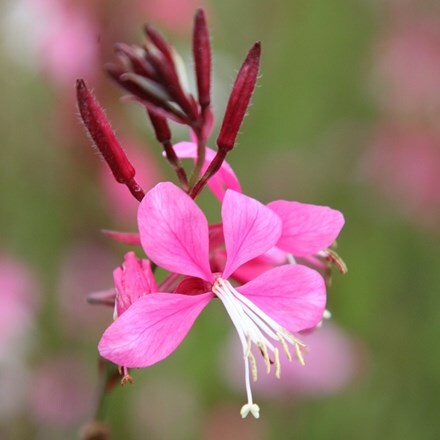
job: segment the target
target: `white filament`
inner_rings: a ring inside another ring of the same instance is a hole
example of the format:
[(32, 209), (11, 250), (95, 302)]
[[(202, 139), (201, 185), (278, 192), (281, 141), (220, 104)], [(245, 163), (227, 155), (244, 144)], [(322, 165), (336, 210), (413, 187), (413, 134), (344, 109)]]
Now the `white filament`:
[[(279, 379), (280, 371), (279, 350), (270, 340), (280, 344), (288, 359), (292, 359), (287, 343), (293, 346), (297, 358), (303, 366), (304, 363), (301, 350), (305, 345), (277, 323), (251, 301), (235, 289), (228, 281), (221, 278), (217, 278), (212, 288), (212, 292), (222, 301), (238, 333), (242, 346), (245, 369), (245, 383), (248, 402), (241, 409), (241, 415), (244, 419), (250, 412), (255, 418), (259, 418), (259, 406), (253, 402), (250, 381), (251, 374), (254, 381), (258, 378), (255, 358), (252, 352), (252, 344), (257, 347), (264, 359), (268, 374), (271, 370), (271, 364), (275, 364), (275, 375)], [(273, 354), (271, 358), (269, 352)]]

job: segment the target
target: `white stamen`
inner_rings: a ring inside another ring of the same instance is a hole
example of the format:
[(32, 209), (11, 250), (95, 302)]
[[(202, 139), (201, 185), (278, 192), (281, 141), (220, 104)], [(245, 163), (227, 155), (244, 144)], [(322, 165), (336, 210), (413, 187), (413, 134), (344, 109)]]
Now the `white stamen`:
[[(252, 346), (257, 347), (264, 360), (267, 372), (271, 372), (271, 364), (275, 363), (275, 376), (279, 379), (281, 370), (279, 355), (279, 350), (271, 341), (280, 344), (288, 359), (292, 361), (292, 356), (289, 350), (288, 343), (294, 348), (296, 357), (303, 366), (304, 362), (301, 350), (306, 345), (299, 340), (276, 322), (245, 296), (240, 293), (227, 281), (221, 278), (217, 278), (212, 288), (212, 292), (222, 301), (238, 333), (242, 345), (245, 368), (245, 380), (248, 403), (241, 408), (241, 415), (244, 419), (250, 412), (255, 418), (259, 418), (259, 406), (253, 402), (250, 384), (250, 375), (255, 382), (258, 376), (256, 360), (252, 350)], [(272, 360), (269, 351), (273, 353), (274, 360)]]

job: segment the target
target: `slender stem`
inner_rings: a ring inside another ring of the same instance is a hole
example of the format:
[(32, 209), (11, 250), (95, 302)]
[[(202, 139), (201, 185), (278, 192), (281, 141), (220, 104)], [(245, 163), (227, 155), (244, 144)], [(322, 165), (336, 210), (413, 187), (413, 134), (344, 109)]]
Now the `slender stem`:
[(189, 188), (192, 190), (195, 184), (199, 178), (204, 164), (205, 160), (206, 140), (202, 136), (201, 130), (195, 131), (197, 139), (197, 157), (196, 162), (189, 184)]
[(180, 162), (170, 141), (168, 140), (162, 142), (163, 147), (168, 161), (175, 171), (177, 175), (179, 181), (184, 191), (188, 191), (188, 179), (185, 171)]
[(138, 183), (136, 181), (133, 177), (131, 180), (126, 183), (127, 186), (133, 196), (140, 202), (144, 198), (145, 194), (145, 193)]
[(99, 374), (98, 393), (95, 414), (94, 418), (98, 421), (103, 419), (104, 415), (105, 401), (112, 387), (119, 376), (119, 373), (116, 365), (110, 363), (102, 358), (99, 358), (99, 364), (98, 368)]
[(216, 155), (208, 167), (208, 168), (204, 174), (197, 182), (192, 188), (189, 194), (194, 200), (202, 190), (206, 184), (209, 179), (219, 170), (228, 152), (227, 149), (219, 148)]

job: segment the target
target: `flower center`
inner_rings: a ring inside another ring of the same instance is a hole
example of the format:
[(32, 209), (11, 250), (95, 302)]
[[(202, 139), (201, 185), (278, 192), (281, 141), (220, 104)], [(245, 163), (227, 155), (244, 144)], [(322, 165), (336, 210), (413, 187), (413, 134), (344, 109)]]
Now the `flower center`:
[(305, 349), (305, 344), (296, 338), (247, 298), (241, 294), (226, 280), (218, 277), (213, 285), (212, 291), (223, 303), (237, 331), (242, 344), (245, 367), (245, 379), (248, 402), (241, 408), (241, 415), (244, 419), (250, 411), (255, 418), (259, 418), (259, 406), (253, 402), (250, 384), (250, 374), (255, 382), (258, 377), (257, 364), (252, 349), (256, 347), (264, 359), (267, 374), (271, 372), (272, 364), (275, 368), (275, 376), (279, 379), (281, 371), (278, 345), (284, 352), (288, 360), (293, 360), (289, 348), (289, 344), (294, 348), (295, 354), (300, 364), (305, 365), (301, 349)]

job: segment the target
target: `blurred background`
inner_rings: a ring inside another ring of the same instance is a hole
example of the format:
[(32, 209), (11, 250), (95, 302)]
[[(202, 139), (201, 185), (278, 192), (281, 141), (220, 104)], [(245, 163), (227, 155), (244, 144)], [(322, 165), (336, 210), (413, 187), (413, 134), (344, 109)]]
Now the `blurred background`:
[[(229, 157), (246, 193), (263, 201), (285, 199), (331, 206), (343, 212), (347, 222), (338, 241), (338, 251), (350, 269), (345, 277), (335, 272), (327, 306), (333, 315), (320, 331), (306, 337), (312, 353), (305, 369), (294, 365), (280, 382), (257, 382), (254, 395), (261, 408), (261, 420), (240, 419), (239, 410), (244, 401), (242, 373), (232, 324), (219, 303), (208, 306), (180, 348), (166, 360), (150, 368), (133, 372), (134, 386), (117, 387), (105, 401), (105, 416), (115, 438), (140, 439), (410, 439), (437, 439), (439, 434), (440, 348), (437, 338), (440, 319), (440, 123), (440, 6), (437, 0), (273, 0), (213, 1), (182, 0), (3, 0), (1, 4), (0, 77), (1, 97), (0, 209), (0, 437), (4, 439), (73, 439), (95, 413), (97, 389), (97, 342), (112, 318), (112, 310), (85, 304), (87, 293), (113, 287), (112, 273), (128, 248), (107, 240), (99, 229), (135, 230), (135, 205), (126, 189), (117, 185), (94, 150), (80, 125), (74, 100), (74, 81), (81, 76), (96, 92), (138, 172), (140, 182), (146, 190), (162, 179), (174, 179), (140, 107), (120, 101), (122, 94), (103, 73), (102, 64), (114, 60), (114, 42), (141, 43), (141, 25), (150, 21), (163, 30), (183, 55), (191, 72), (190, 41), (193, 12), (201, 4), (207, 9), (214, 55), (215, 108), (218, 124), (237, 71), (249, 47), (258, 39), (264, 44), (261, 77), (236, 148)], [(186, 131), (175, 127), (175, 141), (187, 139)], [(217, 203), (206, 195), (203, 206), (212, 210)]]

